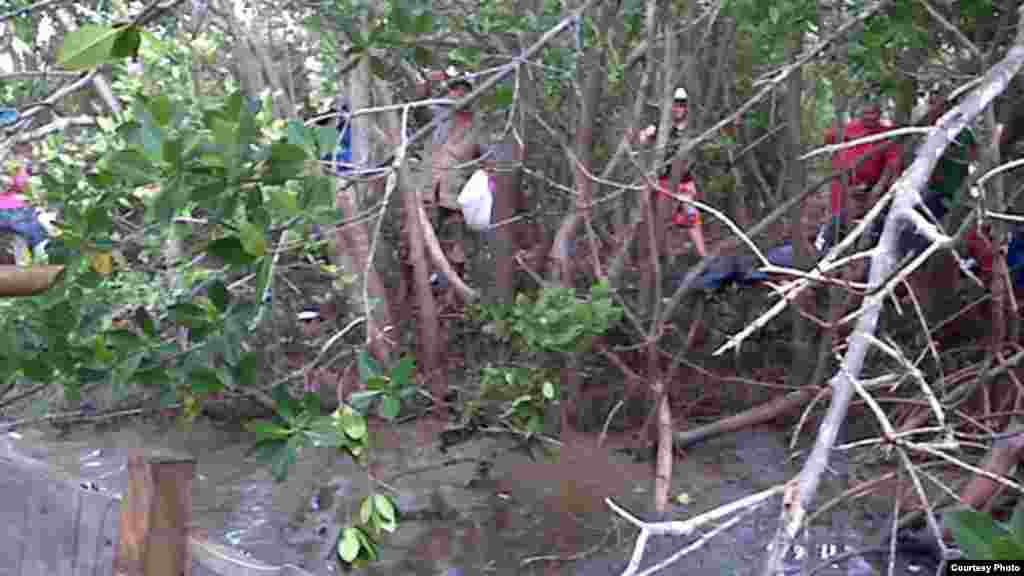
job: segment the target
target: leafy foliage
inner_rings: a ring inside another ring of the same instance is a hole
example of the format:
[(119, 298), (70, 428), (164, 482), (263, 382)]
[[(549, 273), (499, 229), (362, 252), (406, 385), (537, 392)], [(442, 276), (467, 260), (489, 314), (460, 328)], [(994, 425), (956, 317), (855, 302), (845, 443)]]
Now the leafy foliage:
[(996, 522), (991, 515), (970, 509), (958, 510), (947, 513), (944, 517), (952, 532), (957, 544), (969, 560), (1018, 560), (1024, 557), (1024, 506), (1018, 504), (1008, 525)]
[(607, 283), (593, 285), (588, 299), (579, 299), (571, 288), (546, 286), (533, 298), (521, 293), (512, 306), (480, 305), (472, 313), (478, 320), (485, 323), (483, 330), (501, 341), (512, 343), (529, 362), (525, 365), (485, 366), (482, 371), (482, 395), (484, 399), (497, 399), (505, 402), (500, 418), (528, 437), (541, 433), (543, 426), (543, 416), (547, 405), (559, 402), (561, 397), (555, 368), (563, 364), (566, 355), (587, 350), (593, 341), (621, 319), (623, 311), (614, 301)]

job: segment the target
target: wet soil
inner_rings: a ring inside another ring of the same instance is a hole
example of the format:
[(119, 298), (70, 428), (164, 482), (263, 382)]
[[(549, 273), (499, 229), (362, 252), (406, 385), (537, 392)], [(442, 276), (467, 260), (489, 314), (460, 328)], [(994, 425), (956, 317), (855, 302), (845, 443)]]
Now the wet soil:
[[(555, 574), (595, 576), (621, 573), (629, 557), (637, 531), (608, 508), (606, 497), (641, 518), (650, 518), (652, 468), (618, 449), (625, 443), (614, 437), (599, 448), (593, 436), (573, 436), (552, 460), (511, 450), (515, 446), (505, 438), (481, 437), (441, 453), (435, 440), (439, 430), (422, 421), (399, 426), (373, 424), (372, 472), (396, 498), (403, 517), (398, 532), (381, 541), (381, 561), (361, 572), (365, 574), (457, 575), (486, 574)], [(45, 460), (110, 492), (122, 492), (124, 458), (131, 448), (161, 448), (192, 454), (198, 461), (194, 490), (193, 524), (215, 541), (272, 564), (293, 563), (319, 575), (337, 573), (331, 547), (341, 527), (354, 515), (372, 483), (366, 472), (338, 453), (320, 450), (303, 453), (285, 483), (274, 484), (266, 467), (246, 457), (252, 441), (237, 427), (201, 420), (186, 427), (168, 419), (156, 418), (113, 426), (76, 428), (63, 435), (54, 429), (22, 430), (4, 440), (13, 450)], [(711, 440), (693, 448), (674, 462), (671, 520), (684, 520), (727, 503), (786, 482), (798, 471), (799, 461), (790, 457), (786, 428), (762, 427)], [(780, 502), (776, 498), (659, 574), (753, 574), (776, 527)], [(870, 500), (835, 513), (809, 531), (810, 536), (788, 565), (787, 573), (797, 574), (828, 555), (872, 545), (886, 525), (885, 506)], [(687, 537), (660, 537), (652, 540), (641, 565), (650, 565), (698, 539), (710, 526)], [(821, 502), (857, 479), (874, 473), (859, 466), (856, 473), (841, 460), (823, 483)], [(864, 558), (854, 557), (820, 574), (868, 575), (876, 572)], [(921, 574), (901, 566), (896, 574)]]

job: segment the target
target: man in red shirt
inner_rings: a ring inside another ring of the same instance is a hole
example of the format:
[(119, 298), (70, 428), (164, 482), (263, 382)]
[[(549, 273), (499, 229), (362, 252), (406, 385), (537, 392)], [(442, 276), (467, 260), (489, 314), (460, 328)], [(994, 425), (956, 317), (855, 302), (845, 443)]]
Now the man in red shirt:
[[(831, 220), (820, 230), (815, 247), (822, 252), (830, 248), (841, 236), (850, 220), (862, 218), (878, 199), (874, 191), (886, 191), (902, 170), (902, 147), (895, 140), (883, 139), (846, 148), (836, 153), (832, 160), (832, 170), (838, 173), (832, 181), (831, 194)], [(848, 122), (842, 131), (842, 143), (884, 133), (893, 129), (893, 125), (881, 119), (882, 111), (879, 101), (872, 99), (865, 103), (861, 111), (860, 117)], [(839, 142), (839, 129), (835, 126), (826, 133), (825, 143), (830, 146)], [(881, 220), (873, 226), (872, 236), (881, 232)]]

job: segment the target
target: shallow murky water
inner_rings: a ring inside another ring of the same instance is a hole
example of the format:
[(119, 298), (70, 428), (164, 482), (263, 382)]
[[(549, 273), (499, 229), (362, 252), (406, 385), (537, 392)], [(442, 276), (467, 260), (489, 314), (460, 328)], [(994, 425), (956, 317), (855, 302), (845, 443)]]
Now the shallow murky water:
[[(510, 443), (492, 438), (477, 439), (441, 454), (433, 442), (434, 432), (413, 424), (401, 427), (374, 426), (373, 471), (395, 497), (403, 514), (399, 531), (381, 543), (382, 559), (365, 574), (457, 575), (490, 574), (620, 574), (636, 532), (610, 512), (604, 501), (607, 496), (642, 518), (649, 502), (651, 469), (609, 448), (598, 448), (588, 436), (563, 449), (560, 461), (533, 460), (509, 449)], [(158, 449), (190, 454), (198, 461), (193, 493), (193, 525), (215, 541), (272, 564), (292, 563), (319, 575), (338, 573), (331, 547), (345, 519), (356, 516), (360, 499), (369, 492), (368, 474), (336, 451), (312, 450), (301, 455), (285, 483), (274, 484), (266, 467), (246, 457), (252, 440), (238, 430), (199, 420), (187, 428), (168, 421), (148, 421), (101, 428), (83, 427), (62, 436), (54, 430), (21, 430), (3, 437), (0, 448), (45, 461), (103, 490), (119, 494), (124, 490), (126, 457), (130, 449)], [(788, 480), (797, 466), (787, 460), (783, 433), (762, 430), (737, 434), (708, 442), (675, 462), (672, 519), (684, 519)], [(778, 504), (773, 501), (660, 574), (749, 574), (754, 570), (775, 528)], [(845, 518), (814, 530), (806, 552), (821, 558), (866, 545), (864, 532), (876, 529), (869, 518)], [(645, 565), (665, 557), (699, 537), (700, 533), (687, 538), (660, 538), (653, 540)], [(821, 573), (866, 576), (876, 572), (860, 557)], [(802, 559), (803, 553), (789, 563), (787, 574), (818, 563)], [(494, 462), (482, 477), (478, 463), (483, 459)], [(560, 556), (569, 562), (549, 562)]]

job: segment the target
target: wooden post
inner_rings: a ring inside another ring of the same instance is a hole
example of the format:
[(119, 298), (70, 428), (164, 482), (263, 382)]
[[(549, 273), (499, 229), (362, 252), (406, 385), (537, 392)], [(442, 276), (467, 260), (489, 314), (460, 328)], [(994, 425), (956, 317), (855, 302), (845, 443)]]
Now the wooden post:
[(189, 550), (188, 529), (191, 513), (191, 487), (195, 466), (194, 458), (166, 455), (144, 455), (140, 452), (133, 452), (128, 459), (128, 487), (122, 504), (121, 519), (121, 532), (118, 549), (117, 574), (125, 576), (191, 576), (191, 565)]
[(51, 265), (25, 267), (2, 265), (0, 269), (0, 297), (20, 297), (37, 295), (46, 291), (59, 280), (64, 271), (64, 267)]

